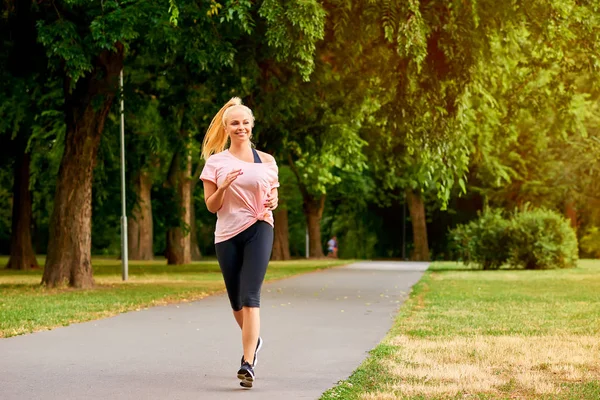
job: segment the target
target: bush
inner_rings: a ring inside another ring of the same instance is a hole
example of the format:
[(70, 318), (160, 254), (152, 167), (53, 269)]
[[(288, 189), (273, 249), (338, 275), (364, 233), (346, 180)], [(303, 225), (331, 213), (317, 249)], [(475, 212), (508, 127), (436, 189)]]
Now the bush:
[(510, 222), (509, 231), (510, 238), (509, 243), (509, 263), (514, 266), (521, 266), (527, 269), (564, 268), (575, 267), (578, 260), (578, 247), (576, 234), (566, 219), (561, 215), (553, 211), (545, 209), (527, 209), (514, 213)]
[(597, 226), (592, 226), (586, 230), (585, 234), (581, 239), (581, 249), (588, 255), (596, 258), (600, 258), (600, 230)]
[[(505, 219), (501, 210), (493, 209), (480, 214), (478, 219), (464, 225), (460, 225), (450, 232), (451, 240), (459, 259), (467, 265), (475, 264), (484, 269), (497, 269), (507, 262), (514, 267), (522, 267), (528, 269), (564, 268), (575, 267), (578, 260), (578, 247), (576, 234), (566, 218), (556, 212), (545, 209), (527, 209), (515, 212), (510, 220)], [(597, 230), (589, 233), (589, 243), (597, 246), (598, 242), (594, 240), (599, 234)]]
[(473, 264), (479, 265), (484, 269), (497, 269), (508, 260), (508, 235), (509, 223), (503, 216), (501, 210), (495, 209), (484, 211), (480, 214), (478, 219), (471, 222), (465, 225), (460, 225), (450, 232), (451, 239), (453, 246), (459, 257), (466, 265)]

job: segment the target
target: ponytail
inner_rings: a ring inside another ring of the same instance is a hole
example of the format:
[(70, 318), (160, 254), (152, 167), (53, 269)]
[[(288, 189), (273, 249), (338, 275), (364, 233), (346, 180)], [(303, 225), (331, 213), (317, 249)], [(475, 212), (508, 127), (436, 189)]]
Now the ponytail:
[(207, 159), (213, 154), (223, 151), (227, 144), (228, 136), (225, 129), (225, 122), (224, 118), (227, 110), (233, 106), (241, 105), (241, 99), (237, 97), (233, 97), (224, 105), (214, 117), (205, 135), (202, 146), (202, 158)]

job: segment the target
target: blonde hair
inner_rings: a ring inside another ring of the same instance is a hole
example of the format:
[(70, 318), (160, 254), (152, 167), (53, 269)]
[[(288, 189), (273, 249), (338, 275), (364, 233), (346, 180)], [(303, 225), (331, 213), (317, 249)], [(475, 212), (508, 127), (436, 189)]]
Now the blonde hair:
[(207, 159), (213, 154), (218, 153), (224, 150), (227, 144), (229, 138), (225, 129), (229, 112), (233, 107), (240, 106), (250, 115), (252, 122), (252, 127), (254, 124), (254, 117), (251, 109), (244, 105), (239, 97), (233, 97), (219, 110), (211, 122), (203, 140), (202, 149), (202, 158)]

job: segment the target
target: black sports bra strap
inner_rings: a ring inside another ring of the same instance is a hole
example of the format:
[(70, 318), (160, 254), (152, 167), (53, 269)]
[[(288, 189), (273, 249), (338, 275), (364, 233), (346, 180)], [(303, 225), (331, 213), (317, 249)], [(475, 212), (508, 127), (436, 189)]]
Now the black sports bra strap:
[(257, 151), (253, 148), (252, 149), (252, 150), (254, 158), (254, 163), (262, 163), (262, 162), (259, 156)]

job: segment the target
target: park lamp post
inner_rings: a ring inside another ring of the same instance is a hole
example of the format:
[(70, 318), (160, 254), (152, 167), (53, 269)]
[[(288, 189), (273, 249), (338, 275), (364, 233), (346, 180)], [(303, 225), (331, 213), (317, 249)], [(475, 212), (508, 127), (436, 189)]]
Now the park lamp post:
[(123, 79), (123, 69), (120, 70), (120, 98), (121, 102), (120, 106), (121, 122), (120, 136), (121, 158), (121, 189), (122, 205), (121, 228), (121, 248), (122, 270), (122, 280), (127, 282), (128, 276), (128, 249), (127, 228), (126, 205), (125, 171), (125, 152), (124, 129), (124, 102)]
[(308, 225), (307, 223), (305, 238), (305, 255), (306, 259), (309, 259), (309, 232)]

